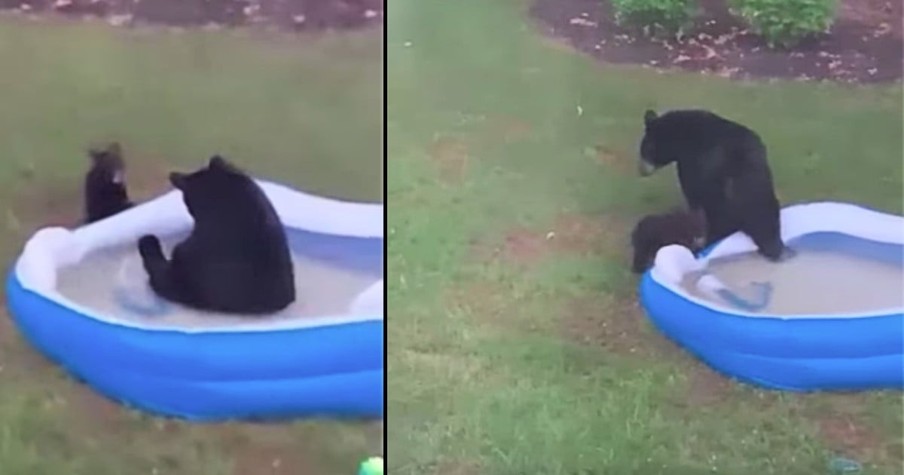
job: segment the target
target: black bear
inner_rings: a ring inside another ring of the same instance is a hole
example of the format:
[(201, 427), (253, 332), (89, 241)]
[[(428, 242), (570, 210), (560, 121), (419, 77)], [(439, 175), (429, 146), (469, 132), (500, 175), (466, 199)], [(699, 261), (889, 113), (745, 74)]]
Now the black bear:
[(632, 270), (637, 273), (642, 273), (652, 265), (658, 250), (663, 247), (674, 244), (682, 245), (695, 253), (702, 249), (706, 241), (707, 226), (703, 210), (686, 211), (682, 210), (675, 210), (667, 213), (646, 216), (639, 221), (632, 232), (631, 241), (633, 248), (633, 261)]
[(675, 161), (680, 185), (688, 206), (692, 209), (701, 209), (706, 213), (708, 245), (740, 230), (754, 241), (760, 254), (773, 261), (782, 259), (786, 249), (780, 235), (780, 205), (774, 191), (772, 176), (767, 160), (767, 150), (761, 138), (749, 128), (705, 110), (676, 110), (659, 115), (649, 109), (644, 116), (645, 130), (640, 147), (640, 172), (643, 177)]
[(120, 144), (113, 142), (104, 147), (92, 147), (88, 153), (92, 160), (92, 165), (85, 177), (84, 190), (84, 202), (85, 208), (84, 223), (91, 223), (109, 217), (133, 206), (128, 196), (125, 180), (125, 165)]
[(169, 261), (163, 254), (160, 242), (156, 236), (147, 235), (140, 238), (138, 247), (152, 290), (164, 299), (202, 310), (239, 314), (260, 315), (280, 311), (295, 301), (294, 271), (285, 230), (274, 208), (262, 190), (249, 176), (219, 156), (213, 156), (206, 167), (189, 174), (171, 173), (169, 179), (173, 186), (182, 192), (184, 202), (194, 221), (194, 226), (189, 236), (174, 247)]

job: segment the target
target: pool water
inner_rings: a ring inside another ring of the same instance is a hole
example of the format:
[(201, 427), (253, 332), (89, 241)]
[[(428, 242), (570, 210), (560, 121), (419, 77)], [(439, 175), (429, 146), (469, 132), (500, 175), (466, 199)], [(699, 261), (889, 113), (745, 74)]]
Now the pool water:
[(682, 286), (690, 295), (723, 305), (727, 303), (700, 291), (696, 283), (703, 274), (711, 273), (739, 297), (748, 301), (755, 301), (764, 294), (756, 283), (766, 283), (772, 287), (771, 296), (757, 313), (780, 315), (805, 315), (846, 316), (886, 311), (901, 311), (904, 307), (904, 247), (896, 244), (878, 243), (848, 236), (826, 235), (810, 235), (787, 244), (796, 252), (795, 256), (783, 262), (773, 263), (753, 252), (730, 257), (713, 259), (703, 272), (695, 272), (685, 276)]
[[(88, 255), (77, 264), (59, 269), (56, 288), (63, 297), (91, 310), (118, 320), (143, 326), (220, 327), (259, 321), (277, 321), (328, 316), (341, 316), (348, 313), (348, 306), (361, 292), (382, 278), (382, 251), (376, 256), (376, 246), (370, 246), (355, 263), (347, 256), (337, 259), (336, 244), (308, 246), (312, 242), (299, 233), (289, 231), (288, 235), (293, 258), (297, 298), (295, 302), (281, 312), (265, 316), (230, 315), (200, 311), (165, 301), (152, 292), (136, 246), (123, 246), (96, 251)], [(165, 254), (169, 256), (174, 245), (182, 240), (184, 235), (162, 240)]]

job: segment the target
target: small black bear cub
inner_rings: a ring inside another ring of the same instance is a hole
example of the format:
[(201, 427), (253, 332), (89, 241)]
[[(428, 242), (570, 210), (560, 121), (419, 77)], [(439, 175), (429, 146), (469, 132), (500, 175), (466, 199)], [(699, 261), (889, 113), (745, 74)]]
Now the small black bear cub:
[(174, 248), (170, 260), (165, 259), (158, 237), (151, 235), (142, 236), (138, 245), (151, 288), (162, 298), (201, 310), (238, 314), (261, 315), (280, 311), (295, 301), (294, 271), (285, 230), (274, 208), (260, 187), (246, 174), (218, 155), (210, 159), (208, 166), (190, 174), (170, 173), (170, 183), (182, 192), (185, 204), (194, 221), (192, 233)]
[(640, 173), (645, 176), (675, 161), (681, 188), (689, 208), (704, 210), (708, 227), (707, 244), (716, 242), (740, 230), (753, 240), (761, 254), (770, 260), (777, 261), (793, 255), (784, 245), (780, 230), (780, 204), (775, 193), (765, 145), (757, 133), (745, 126), (705, 110), (677, 110), (658, 115), (650, 109), (644, 115), (645, 130), (640, 147)]
[(133, 203), (129, 200), (125, 180), (125, 165), (120, 144), (113, 142), (102, 148), (92, 147), (88, 153), (92, 160), (92, 165), (85, 178), (84, 193), (85, 214), (84, 219), (85, 224), (92, 223), (116, 214), (132, 207)]
[(676, 210), (666, 213), (646, 216), (639, 221), (632, 233), (631, 239), (634, 252), (632, 270), (637, 273), (642, 273), (652, 266), (657, 252), (660, 248), (668, 245), (677, 244), (686, 247), (695, 253), (701, 250), (706, 240), (707, 228), (705, 215), (701, 210), (693, 211)]

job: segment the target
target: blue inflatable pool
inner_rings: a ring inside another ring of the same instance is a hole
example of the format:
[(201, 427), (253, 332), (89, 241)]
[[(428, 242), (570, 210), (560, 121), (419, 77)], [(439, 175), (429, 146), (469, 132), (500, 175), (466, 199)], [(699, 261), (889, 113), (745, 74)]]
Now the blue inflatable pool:
[[(655, 326), (671, 339), (716, 370), (744, 382), (787, 391), (891, 389), (904, 388), (904, 299), (901, 285), (904, 279), (904, 218), (845, 203), (822, 202), (790, 206), (782, 210), (783, 238), (799, 255), (779, 264), (755, 263), (755, 246), (745, 234), (737, 233), (712, 246), (696, 258), (680, 245), (660, 249), (652, 269), (642, 277), (639, 290), (642, 304)], [(717, 273), (714, 268), (729, 269), (731, 260), (745, 255), (766, 278), (747, 287), (770, 290), (742, 296), (735, 271), (735, 282), (723, 281), (730, 272)], [(814, 267), (773, 287), (770, 276), (778, 280), (797, 259), (810, 259)], [(819, 266), (821, 261), (802, 256), (836, 256), (852, 259), (850, 266)], [(782, 306), (768, 300), (781, 293), (786, 309), (819, 308), (818, 312), (776, 310)], [(857, 278), (858, 266), (870, 269), (877, 278)], [(806, 296), (808, 291), (814, 295), (809, 302), (787, 302)]]
[[(60, 228), (42, 228), (29, 240), (7, 279), (7, 302), (16, 325), (31, 344), (76, 377), (111, 399), (148, 412), (194, 420), (271, 419), (311, 416), (344, 417), (382, 417), (384, 376), (383, 345), (383, 205), (340, 202), (305, 194), (280, 185), (261, 181), (260, 185), (271, 200), (287, 229), (294, 252), (302, 252), (306, 261), (346, 269), (355, 276), (355, 292), (342, 301), (328, 302), (336, 310), (329, 314), (296, 316), (291, 308), (275, 319), (218, 318), (211, 313), (208, 323), (188, 325), (168, 317), (165, 311), (143, 319), (124, 310), (100, 311), (96, 305), (79, 302), (62, 291), (65, 269), (72, 269), (106, 249), (125, 246), (131, 248), (140, 235), (176, 236), (189, 231), (192, 223), (177, 190), (105, 220), (72, 230)], [(135, 276), (133, 284), (146, 287), (146, 280)]]

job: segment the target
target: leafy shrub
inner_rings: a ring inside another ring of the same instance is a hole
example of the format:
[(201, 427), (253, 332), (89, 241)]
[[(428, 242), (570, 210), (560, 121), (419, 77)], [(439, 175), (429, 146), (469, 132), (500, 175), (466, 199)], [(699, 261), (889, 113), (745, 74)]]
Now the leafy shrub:
[(794, 45), (807, 36), (827, 30), (831, 25), (835, 17), (836, 0), (730, 0), (733, 12), (743, 18), (756, 32), (764, 37), (771, 47), (780, 46), (790, 47)]
[(672, 33), (680, 31), (689, 24), (695, 12), (696, 0), (611, 0), (616, 14), (616, 19), (619, 24), (631, 24), (642, 27), (649, 33), (652, 30)]

